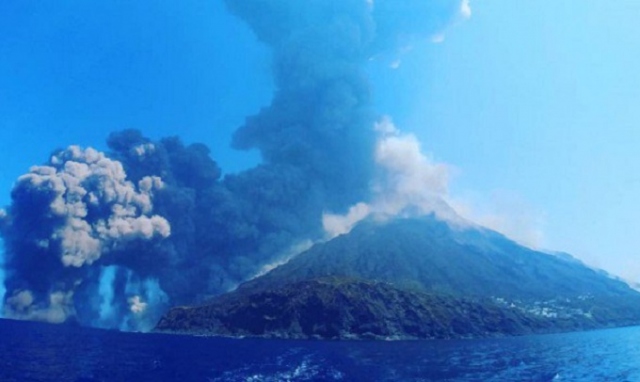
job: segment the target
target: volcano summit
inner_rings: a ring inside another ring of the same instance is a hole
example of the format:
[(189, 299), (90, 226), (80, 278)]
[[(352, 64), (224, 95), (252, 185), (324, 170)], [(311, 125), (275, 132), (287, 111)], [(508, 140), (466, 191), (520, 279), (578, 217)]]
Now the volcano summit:
[(172, 308), (158, 323), (156, 330), (217, 335), (338, 339), (371, 338), (384, 339), (481, 337), (591, 329), (640, 324), (640, 293), (603, 272), (592, 269), (569, 256), (543, 253), (524, 247), (493, 231), (477, 227), (457, 227), (429, 216), (380, 222), (369, 220), (360, 223), (351, 232), (315, 246), (274, 270), (242, 285), (235, 291), (218, 297), (198, 306)]

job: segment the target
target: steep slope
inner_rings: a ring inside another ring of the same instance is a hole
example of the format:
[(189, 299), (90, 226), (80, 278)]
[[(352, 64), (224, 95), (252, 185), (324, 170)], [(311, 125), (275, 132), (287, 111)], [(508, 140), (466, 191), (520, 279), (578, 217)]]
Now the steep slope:
[(215, 334), (294, 338), (440, 338), (505, 335), (640, 324), (640, 293), (603, 272), (592, 269), (567, 255), (553, 255), (526, 248), (493, 231), (475, 227), (453, 227), (432, 217), (401, 219), (385, 222), (367, 221), (360, 224), (349, 233), (315, 246), (283, 265), (264, 275), (242, 285), (234, 292), (215, 298), (202, 306), (173, 308), (159, 323), (158, 330)]
[(431, 217), (410, 219), (399, 219), (383, 223), (368, 221), (356, 226), (350, 233), (316, 246), (263, 276), (244, 284), (243, 288), (262, 288), (321, 276), (342, 276), (390, 282), (399, 287), (456, 295), (486, 297), (490, 296), (533, 301), (594, 296), (639, 299), (640, 295), (631, 289), (627, 284), (609, 277), (606, 273), (592, 269), (567, 256), (556, 256), (526, 248), (491, 230), (475, 227), (457, 228)]

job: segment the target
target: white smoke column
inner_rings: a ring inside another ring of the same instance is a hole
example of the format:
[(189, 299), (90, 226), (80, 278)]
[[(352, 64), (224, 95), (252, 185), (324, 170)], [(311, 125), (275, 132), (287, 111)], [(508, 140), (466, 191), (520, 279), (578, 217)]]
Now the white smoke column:
[(378, 136), (375, 154), (376, 163), (380, 172), (374, 185), (373, 200), (368, 203), (362, 202), (352, 206), (345, 215), (325, 213), (323, 217), (323, 226), (328, 239), (347, 233), (360, 221), (369, 217), (382, 220), (394, 217), (427, 215), (432, 214), (454, 226), (463, 228), (475, 224), (489, 228), (502, 233), (521, 244), (537, 249), (543, 240), (541, 217), (520, 198), (503, 192), (493, 196), (494, 202), (482, 210), (477, 207), (488, 203), (471, 202), (450, 196), (448, 189), (451, 167), (446, 164), (435, 162), (422, 152), (419, 141), (414, 135), (400, 133), (388, 117), (384, 117), (375, 126)]
[(379, 214), (392, 215), (397, 215), (409, 207), (417, 208), (418, 212), (422, 214), (435, 213), (446, 218), (449, 212), (443, 205), (443, 199), (448, 193), (448, 185), (450, 174), (450, 168), (445, 164), (435, 162), (422, 153), (419, 141), (414, 135), (400, 133), (387, 116), (374, 126), (380, 135), (376, 146), (375, 160), (382, 172), (374, 189), (374, 196), (373, 211)]
[(108, 266), (101, 269), (101, 272), (98, 290), (99, 295), (101, 299), (99, 310), (99, 322), (93, 324), (96, 326), (108, 328), (112, 326), (112, 322), (115, 318), (114, 293), (114, 283), (117, 270), (117, 266)]
[(451, 170), (448, 165), (435, 162), (421, 151), (420, 143), (414, 135), (401, 133), (388, 117), (383, 117), (375, 126), (378, 136), (375, 152), (375, 160), (380, 172), (373, 186), (373, 200), (368, 203), (362, 202), (352, 206), (345, 215), (325, 213), (323, 217), (323, 225), (328, 237), (334, 237), (340, 234), (348, 233), (355, 224), (370, 216), (380, 220), (398, 216), (410, 216), (434, 214), (441, 219), (458, 224), (466, 224), (445, 201), (448, 196), (448, 184)]

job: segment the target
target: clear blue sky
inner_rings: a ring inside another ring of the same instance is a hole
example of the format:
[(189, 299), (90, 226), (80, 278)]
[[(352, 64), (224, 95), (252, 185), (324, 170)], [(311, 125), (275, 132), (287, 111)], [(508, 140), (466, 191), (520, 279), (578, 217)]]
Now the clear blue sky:
[[(456, 168), (451, 190), (453, 197), (471, 206), (479, 214), (500, 215), (515, 231), (541, 231), (538, 246), (567, 252), (614, 273), (640, 280), (639, 239), (636, 220), (640, 213), (640, 159), (636, 153), (640, 143), (640, 22), (640, 1), (471, 0), (472, 18), (450, 30), (441, 44), (417, 44), (398, 69), (372, 68), (373, 89), (380, 112), (390, 114), (400, 129), (415, 133), (431, 156)], [(132, 1), (86, 2), (73, 1), (35, 2), (8, 0), (0, 2), (0, 150), (4, 163), (0, 171), (0, 204), (7, 205), (12, 182), (31, 165), (45, 161), (53, 148), (76, 144), (102, 149), (109, 131), (134, 127), (154, 138), (179, 134), (186, 142), (205, 141), (226, 171), (235, 171), (255, 163), (258, 156), (229, 150), (230, 133), (250, 114), (270, 100), (269, 55), (242, 23), (226, 13), (220, 1)]]
[[(271, 99), (268, 50), (258, 44), (243, 23), (228, 14), (221, 1), (128, 1), (82, 2), (71, 0), (48, 2), (30, 2), (10, 0), (0, 3), (0, 151), (9, 167), (3, 166), (0, 181), (6, 191), (16, 175), (24, 172), (32, 164), (43, 162), (52, 149), (74, 143), (102, 148), (109, 132), (125, 128), (137, 128), (153, 138), (179, 134), (187, 142), (202, 141), (207, 143), (229, 171), (245, 167), (246, 156), (228, 150), (231, 132), (249, 115)], [(251, 163), (258, 159), (253, 155)]]
[(415, 131), (435, 158), (457, 166), (452, 193), (475, 201), (476, 208), (506, 210), (521, 215), (544, 234), (539, 246), (570, 252), (590, 263), (627, 277), (640, 278), (640, 237), (637, 233), (640, 213), (640, 78), (640, 2), (634, 0), (608, 1), (518, 1), (485, 0), (471, 2), (473, 18), (450, 31), (442, 44), (426, 46), (405, 60), (395, 77), (385, 79), (385, 84), (397, 90), (381, 92), (381, 96), (394, 95), (383, 102), (402, 128)]

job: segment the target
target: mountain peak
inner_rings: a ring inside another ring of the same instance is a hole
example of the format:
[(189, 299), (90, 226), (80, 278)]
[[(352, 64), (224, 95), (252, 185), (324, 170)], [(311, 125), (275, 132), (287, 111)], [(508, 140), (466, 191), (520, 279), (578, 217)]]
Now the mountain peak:
[[(348, 233), (312, 247), (281, 266), (240, 286), (235, 292), (213, 299), (208, 305), (216, 318), (227, 319), (238, 309), (251, 309), (242, 306), (264, 307), (261, 299), (277, 295), (286, 308), (301, 312), (311, 309), (306, 303), (322, 301), (317, 312), (336, 311), (346, 316), (352, 315), (328, 296), (332, 293), (345, 293), (344, 288), (358, 290), (366, 294), (366, 285), (380, 292), (377, 298), (353, 300), (367, 312), (377, 305), (397, 302), (396, 297), (402, 295), (402, 301), (426, 301), (433, 296), (448, 308), (447, 313), (458, 317), (455, 306), (475, 304), (471, 311), (498, 309), (508, 316), (516, 314), (518, 325), (533, 325), (532, 330), (568, 330), (640, 323), (640, 294), (624, 283), (578, 262), (571, 257), (548, 254), (525, 247), (494, 231), (476, 226), (462, 227), (439, 219), (432, 215), (418, 218), (402, 218), (384, 221), (369, 219), (361, 222)], [(401, 304), (374, 317), (395, 322), (391, 312), (403, 315), (406, 310)], [(310, 295), (300, 300), (296, 290), (304, 285)], [(337, 338), (348, 338), (349, 329), (343, 328)], [(399, 330), (402, 335), (412, 336), (421, 331), (409, 333)], [(317, 280), (332, 280), (329, 287), (326, 281), (318, 284)], [(276, 332), (281, 336), (284, 330), (281, 326)], [(198, 317), (204, 311), (190, 312)], [(475, 334), (488, 330), (482, 326)], [(299, 301), (299, 305), (292, 306), (290, 301)], [(470, 326), (475, 318), (468, 317)]]

